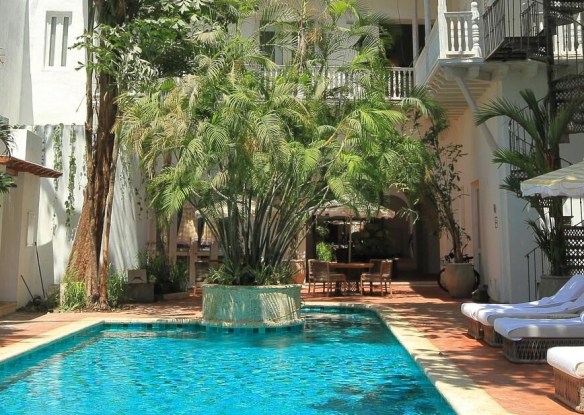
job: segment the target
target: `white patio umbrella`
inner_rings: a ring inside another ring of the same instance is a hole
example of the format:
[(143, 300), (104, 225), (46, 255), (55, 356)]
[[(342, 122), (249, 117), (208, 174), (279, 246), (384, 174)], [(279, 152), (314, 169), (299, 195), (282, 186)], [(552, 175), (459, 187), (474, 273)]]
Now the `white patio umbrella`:
[(573, 197), (577, 198), (584, 197), (584, 161), (523, 181), (520, 185), (523, 196), (533, 196), (540, 195), (541, 197), (560, 196)]

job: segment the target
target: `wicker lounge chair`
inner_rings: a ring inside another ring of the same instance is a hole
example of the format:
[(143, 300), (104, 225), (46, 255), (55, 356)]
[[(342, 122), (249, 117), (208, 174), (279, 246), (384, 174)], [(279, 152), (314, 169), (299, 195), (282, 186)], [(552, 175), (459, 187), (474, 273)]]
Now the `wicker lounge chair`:
[(553, 347), (548, 350), (547, 355), (547, 362), (552, 366), (554, 373), (555, 397), (577, 412), (584, 413), (584, 347)]
[[(530, 302), (511, 304), (495, 304), (463, 303), (461, 306), (461, 311), (466, 318), (468, 335), (476, 339), (482, 339), (484, 336), (484, 327), (478, 319), (477, 316), (479, 312), (483, 315), (492, 312), (504, 312), (508, 310), (525, 310), (525, 313), (534, 308), (553, 307), (560, 306), (569, 301), (574, 301), (584, 293), (584, 275), (573, 275), (558, 291), (555, 295)], [(488, 324), (487, 331), (492, 335), (492, 324)], [(487, 338), (488, 343), (496, 342), (492, 338)]]
[(546, 318), (540, 319), (526, 318), (499, 318), (494, 323), (494, 330), (503, 337), (503, 353), (508, 360), (518, 363), (527, 362), (531, 363), (538, 362), (546, 362), (547, 349), (558, 346), (584, 346), (584, 312), (577, 317), (567, 318)]

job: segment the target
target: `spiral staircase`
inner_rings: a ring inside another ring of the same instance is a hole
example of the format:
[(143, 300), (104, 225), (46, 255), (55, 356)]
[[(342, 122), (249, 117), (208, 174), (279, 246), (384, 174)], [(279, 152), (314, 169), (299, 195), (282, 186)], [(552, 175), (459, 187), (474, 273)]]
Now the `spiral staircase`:
[[(584, 99), (584, 58), (583, 47), (584, 1), (570, 1), (564, 0), (546, 1), (547, 8), (541, 0), (497, 0), (484, 11), (483, 20), (485, 35), (485, 56), (488, 61), (502, 61), (522, 59), (538, 60), (550, 64), (553, 75), (550, 83), (551, 97), (556, 111), (569, 106), (576, 101)], [(577, 133), (584, 132), (584, 105), (581, 110), (575, 114), (568, 133)]]

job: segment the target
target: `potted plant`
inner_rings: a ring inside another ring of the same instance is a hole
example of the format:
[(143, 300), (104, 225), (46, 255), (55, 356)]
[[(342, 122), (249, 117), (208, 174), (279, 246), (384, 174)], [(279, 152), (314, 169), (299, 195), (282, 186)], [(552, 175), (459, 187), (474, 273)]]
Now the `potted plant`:
[(465, 154), (462, 149), (462, 145), (453, 143), (441, 143), (439, 139), (440, 133), (447, 129), (447, 119), (443, 108), (429, 98), (427, 90), (420, 88), (415, 88), (408, 99), (404, 100), (403, 105), (410, 116), (412, 130), (417, 133), (428, 151), (428, 157), (425, 179), (421, 185), (421, 196), (424, 200), (432, 205), (437, 215), (437, 222), (440, 234), (445, 234), (452, 245), (448, 255), (449, 259), (442, 274), (442, 283), (452, 297), (469, 297), (476, 286), (473, 265), (465, 261), (464, 248), (470, 239), (464, 228), (460, 225), (456, 205), (459, 200), (465, 196), (460, 185), (461, 174), (457, 166), (458, 162)]
[(529, 89), (519, 92), (526, 105), (517, 105), (505, 99), (499, 99), (482, 108), (476, 115), (476, 123), (481, 124), (492, 118), (502, 116), (508, 117), (521, 127), (532, 139), (528, 152), (512, 148), (498, 148), (494, 153), (493, 162), (511, 165), (511, 174), (505, 178), (501, 188), (510, 191), (530, 204), (537, 214), (538, 220), (529, 219), (527, 223), (534, 233), (535, 242), (549, 262), (549, 273), (540, 277), (539, 297), (553, 295), (569, 276), (566, 258), (566, 243), (564, 231), (565, 226), (570, 224), (569, 218), (564, 217), (563, 210), (564, 197), (551, 197), (544, 199), (537, 197), (523, 197), (519, 186), (523, 180), (538, 176), (561, 168), (560, 144), (567, 134), (574, 115), (581, 109), (582, 100), (578, 100), (565, 108), (552, 114), (547, 100), (537, 99), (534, 92)]
[[(274, 64), (259, 52), (258, 37), (242, 38), (237, 27), (229, 30), (217, 28), (213, 43), (207, 43), (196, 58), (201, 65), (197, 73), (179, 79), (165, 80), (153, 92), (141, 97), (128, 97), (121, 128), (125, 141), (135, 149), (145, 166), (152, 166), (149, 193), (153, 207), (169, 216), (180, 210), (184, 203), (191, 203), (205, 220), (223, 254), (222, 266), (212, 272), (203, 288), (203, 321), (224, 325), (295, 324), (299, 319), (300, 285), (290, 284), (292, 271), (286, 259), (317, 213), (333, 198), (349, 205), (378, 202), (382, 194), (394, 183), (406, 184), (421, 163), (422, 144), (397, 133), (396, 123), (403, 115), (385, 98), (386, 68), (380, 62), (380, 47), (375, 25), (363, 25), (363, 19), (348, 32), (339, 28), (339, 21), (349, 9), (329, 7), (320, 18), (327, 18), (320, 24), (289, 24), (289, 18), (270, 22), (270, 27), (278, 27), (283, 40), (294, 38), (301, 46), (288, 64), (267, 82), (265, 76)], [(363, 41), (355, 45), (355, 58), (343, 70), (350, 74), (367, 99), (355, 99), (351, 91), (328, 88), (330, 80), (327, 56), (317, 59), (311, 53), (339, 52), (305, 44), (347, 36), (361, 36)], [(155, 167), (163, 154), (172, 154), (174, 163), (161, 169)], [(308, 35), (307, 30), (323, 30), (322, 36)], [(294, 37), (285, 35), (285, 31), (293, 31)], [(286, 9), (286, 3), (273, 6)], [(299, 20), (315, 18), (303, 15)], [(274, 13), (278, 16), (290, 16), (285, 13)]]

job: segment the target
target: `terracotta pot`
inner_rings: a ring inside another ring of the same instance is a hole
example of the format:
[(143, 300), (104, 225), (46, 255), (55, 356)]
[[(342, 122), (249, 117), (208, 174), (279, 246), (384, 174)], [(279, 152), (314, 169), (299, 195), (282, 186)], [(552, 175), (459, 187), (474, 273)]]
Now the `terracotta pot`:
[(471, 263), (449, 263), (445, 265), (445, 269), (443, 277), (443, 281), (451, 297), (456, 298), (463, 298), (470, 297), (474, 288), (475, 280), (473, 266)]

